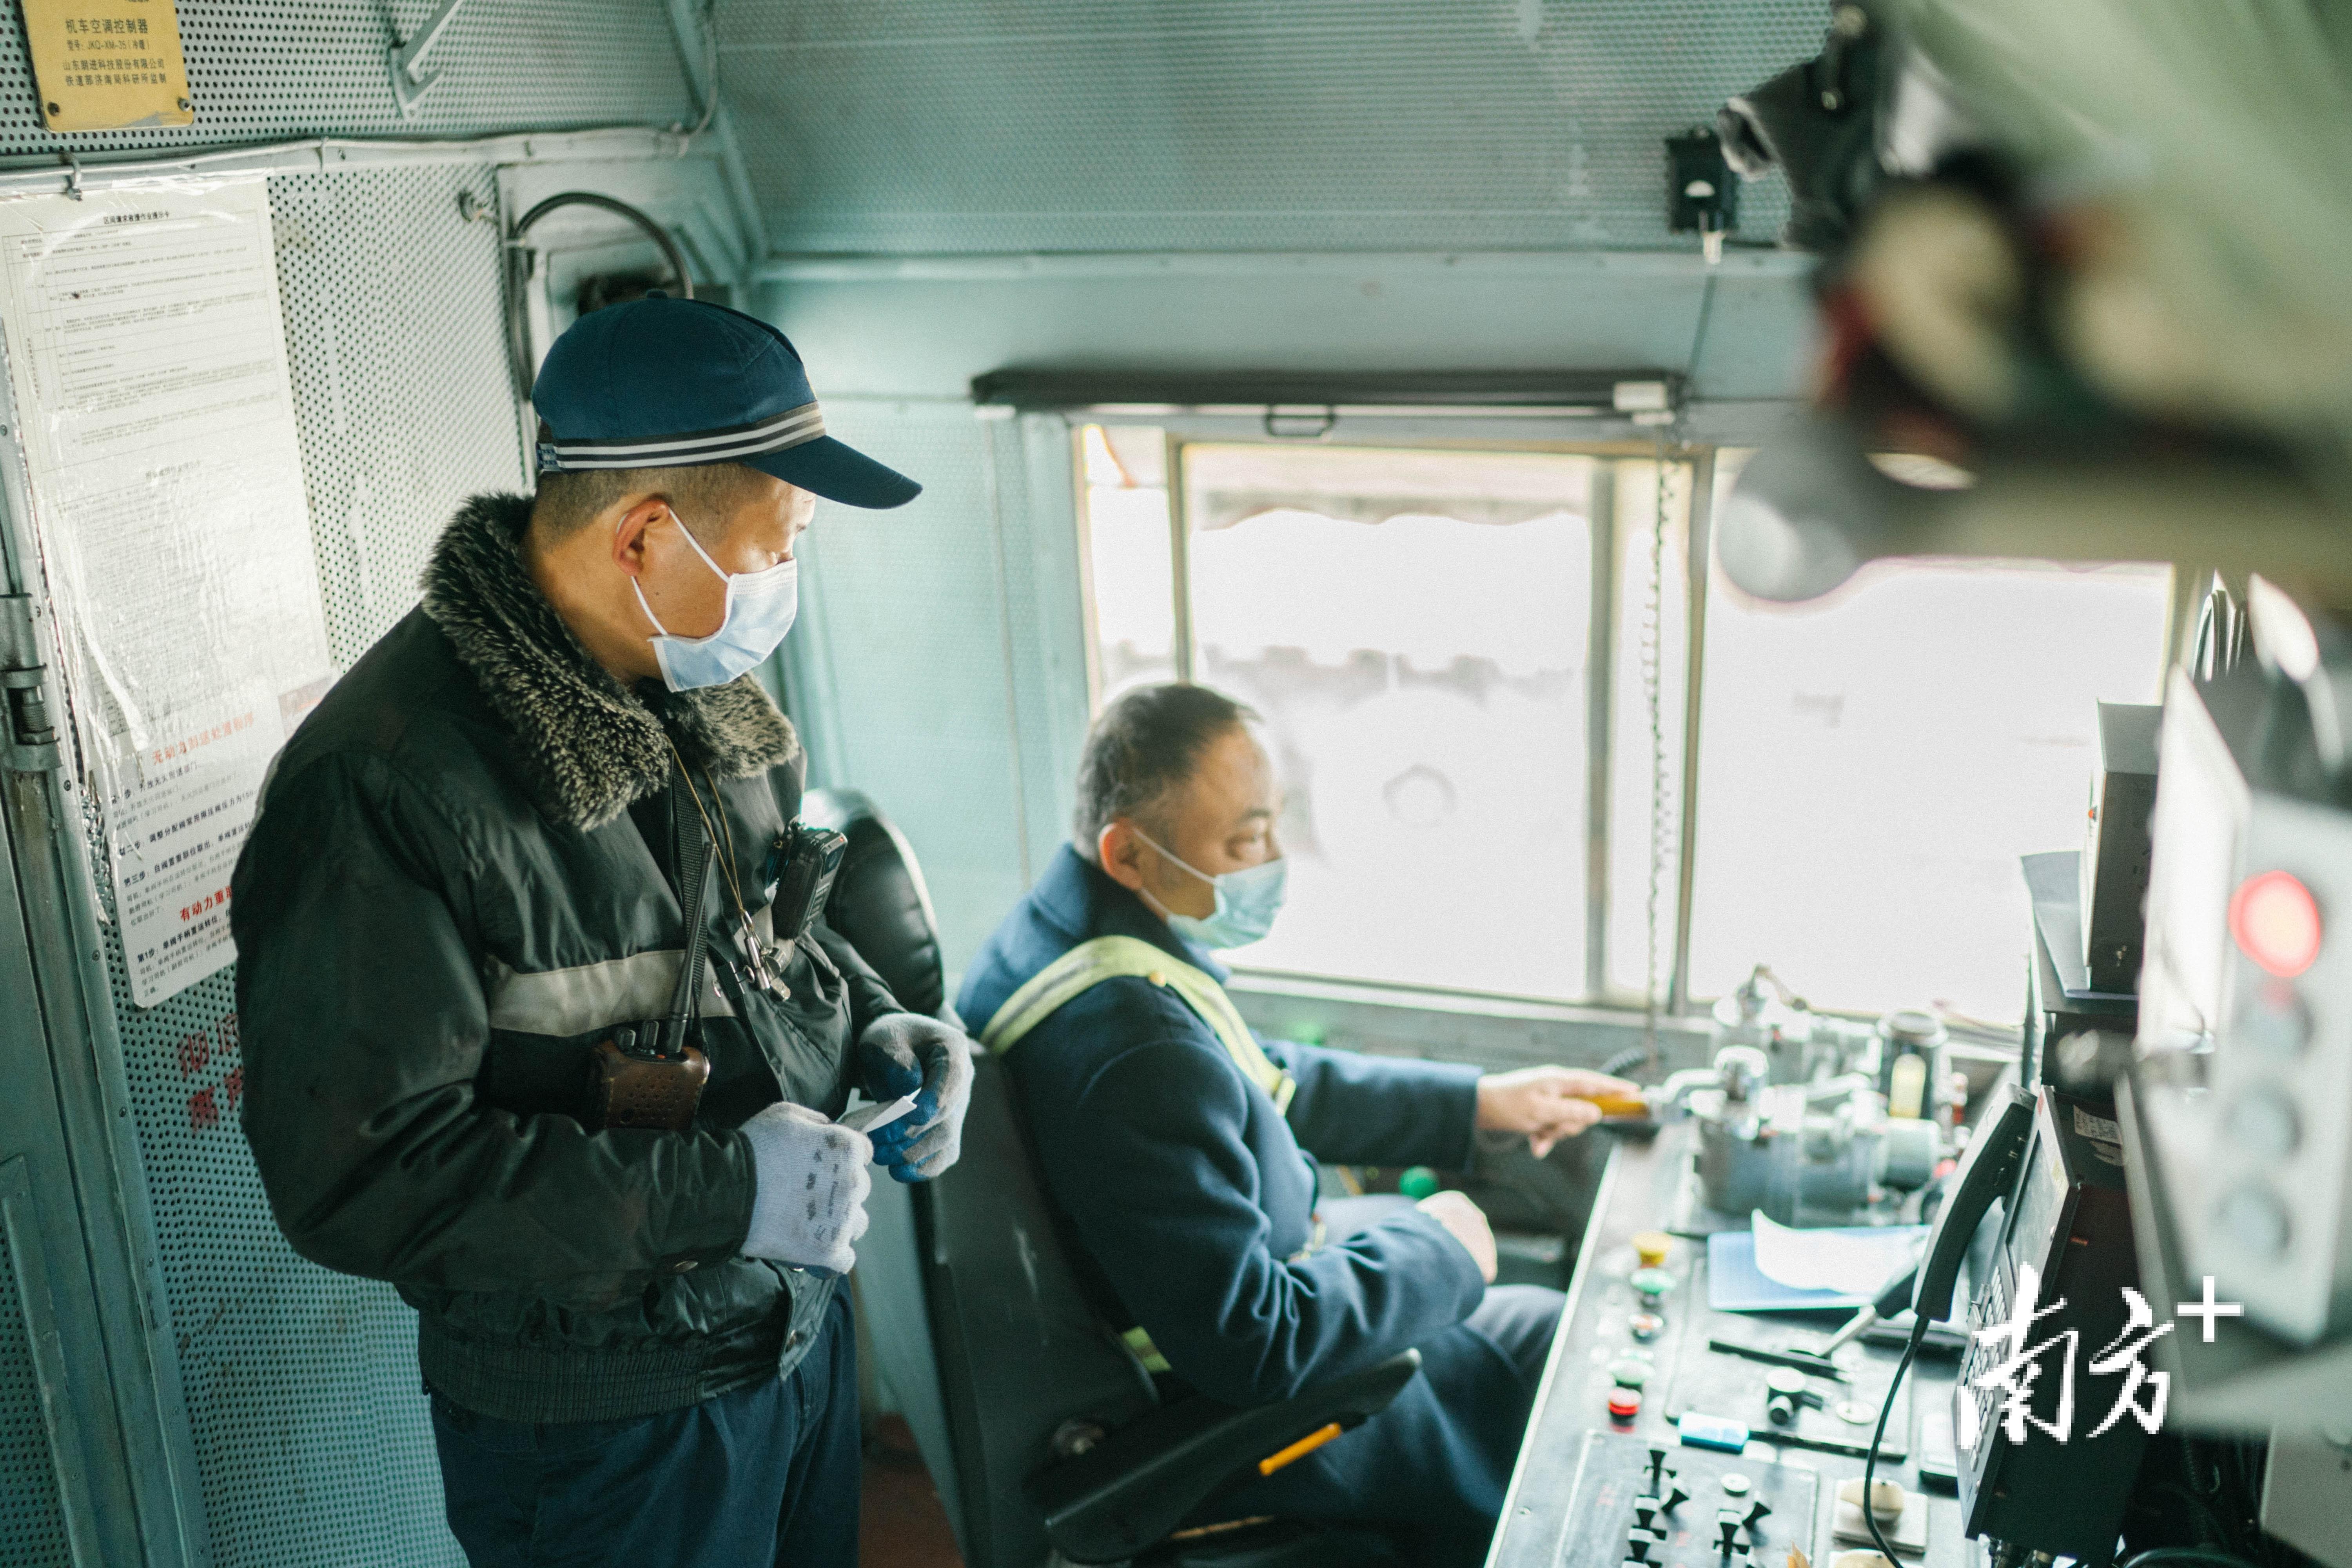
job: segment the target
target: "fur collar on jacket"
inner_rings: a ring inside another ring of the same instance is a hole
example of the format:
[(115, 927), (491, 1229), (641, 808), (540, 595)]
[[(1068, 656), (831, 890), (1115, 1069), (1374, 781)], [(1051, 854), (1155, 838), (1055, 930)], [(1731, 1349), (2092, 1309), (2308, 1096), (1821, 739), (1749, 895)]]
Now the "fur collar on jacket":
[(532, 504), (528, 497), (494, 493), (468, 500), (436, 544), (423, 578), (423, 607), (477, 679), (491, 708), (512, 728), (528, 760), (541, 806), (559, 821), (584, 829), (601, 826), (667, 784), (672, 766), (663, 721), (690, 764), (723, 777), (748, 777), (789, 761), (798, 748), (793, 729), (751, 675), (721, 686), (673, 694), (652, 687), (649, 700), (625, 687), (594, 660), (538, 589), (520, 552)]

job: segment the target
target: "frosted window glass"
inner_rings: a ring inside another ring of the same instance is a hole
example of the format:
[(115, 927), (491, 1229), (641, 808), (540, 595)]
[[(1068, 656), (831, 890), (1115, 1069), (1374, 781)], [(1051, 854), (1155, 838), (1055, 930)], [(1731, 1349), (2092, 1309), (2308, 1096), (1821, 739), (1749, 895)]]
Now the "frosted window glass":
[(1165, 483), (1164, 434), (1157, 428), (1131, 426), (1112, 428), (1089, 425), (1078, 432), (1078, 455), (1083, 488), (1089, 574), (1088, 596), (1096, 645), (1097, 705), (1132, 685), (1168, 680), (1174, 676), (1174, 588), (1168, 493)]
[(2023, 853), (2081, 847), (2095, 743), (2095, 701), (2157, 701), (2168, 611), (2170, 570), (2158, 564), (2071, 568), (2016, 563), (1878, 562), (1824, 600), (1788, 606), (1750, 601), (1717, 572), (1708, 589), (1700, 714), (1691, 993), (1701, 999), (1724, 994), (1762, 961), (1818, 1005), (1864, 1011), (1942, 1001), (1967, 1016), (2008, 1024), (2022, 1014), (2031, 913), (2017, 859)]
[(1279, 830), (1291, 862), (1289, 903), (1272, 937), (1232, 955), (1247, 967), (1393, 984), (1566, 998), (1585, 994), (1587, 650), (1591, 626), (1590, 459), (1565, 455), (1200, 446), (1184, 448), (1195, 678), (1244, 700), (1263, 714), (1288, 800)]

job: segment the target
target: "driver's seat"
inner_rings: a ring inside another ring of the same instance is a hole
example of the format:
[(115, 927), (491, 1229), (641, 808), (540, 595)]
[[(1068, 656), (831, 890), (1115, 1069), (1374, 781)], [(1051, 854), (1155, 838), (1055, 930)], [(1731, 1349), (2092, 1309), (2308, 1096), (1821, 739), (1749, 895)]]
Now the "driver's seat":
[[(958, 1163), (936, 1181), (909, 1187), (878, 1183), (858, 1268), (867, 1325), (883, 1376), (899, 1401), (953, 1521), (967, 1568), (1038, 1568), (1049, 1563), (1142, 1563), (1185, 1568), (1360, 1568), (1398, 1561), (1391, 1542), (1371, 1531), (1216, 1518), (1214, 1499), (1280, 1464), (1286, 1452), (1329, 1426), (1351, 1427), (1384, 1408), (1420, 1370), (1413, 1352), (1268, 1405), (1238, 1408), (1193, 1395), (1165, 1402), (1151, 1378), (1087, 1303), (1034, 1173), (1007, 1074), (996, 1058), (980, 1056)], [(809, 791), (803, 815), (851, 839), (827, 907), (828, 919), (908, 1005), (947, 1013), (936, 927), (910, 846), (866, 797), (846, 791)]]

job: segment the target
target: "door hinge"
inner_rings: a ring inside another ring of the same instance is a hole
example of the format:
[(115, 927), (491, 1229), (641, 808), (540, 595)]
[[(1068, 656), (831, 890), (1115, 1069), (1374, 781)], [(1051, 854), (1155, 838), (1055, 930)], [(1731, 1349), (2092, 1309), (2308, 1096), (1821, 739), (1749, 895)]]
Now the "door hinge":
[(15, 772), (55, 773), (63, 765), (57, 722), (50, 710), (47, 688), (48, 671), (44, 660), (35, 603), (29, 595), (0, 595), (0, 701), (5, 702), (6, 767)]

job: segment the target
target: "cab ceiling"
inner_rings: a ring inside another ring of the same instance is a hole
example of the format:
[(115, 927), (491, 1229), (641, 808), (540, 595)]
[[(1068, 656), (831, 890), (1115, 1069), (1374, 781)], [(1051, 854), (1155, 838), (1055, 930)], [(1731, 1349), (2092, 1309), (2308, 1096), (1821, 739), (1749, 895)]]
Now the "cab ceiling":
[[(1051, 251), (1695, 250), (1693, 238), (1665, 232), (1663, 137), (1711, 120), (1722, 100), (1819, 48), (1826, 0), (722, 0), (718, 14), (724, 87), (775, 250), (785, 254)], [(1745, 190), (1738, 237), (1769, 242), (1787, 212), (1778, 179)]]

